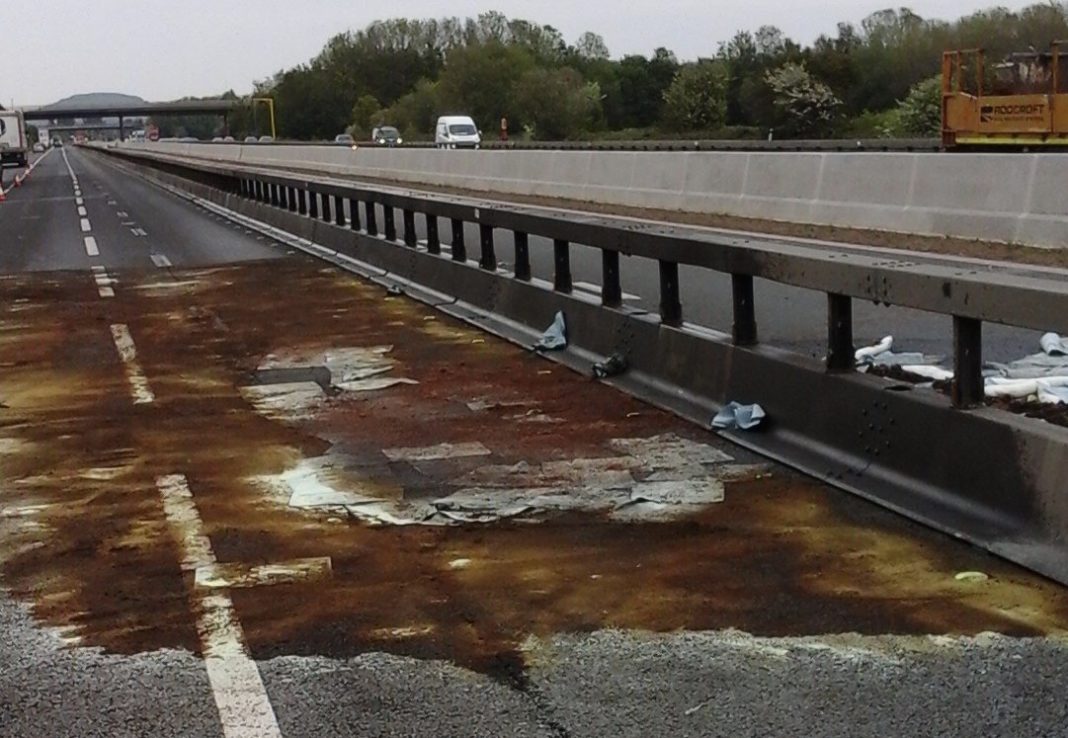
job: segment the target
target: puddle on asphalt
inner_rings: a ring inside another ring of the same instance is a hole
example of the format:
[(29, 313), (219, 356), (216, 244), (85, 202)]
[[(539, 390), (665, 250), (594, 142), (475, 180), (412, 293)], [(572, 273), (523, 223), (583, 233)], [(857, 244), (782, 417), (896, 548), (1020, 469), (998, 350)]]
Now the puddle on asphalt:
[[(96, 301), (78, 274), (37, 293), (31, 277), (0, 283), (0, 303), (32, 294), (33, 324), (4, 336), (23, 363), (0, 370), (0, 561), (3, 585), (72, 643), (126, 654), (165, 648), (199, 649), (189, 594), (197, 586), (228, 586), (255, 658), (293, 654), (342, 656), (375, 650), (444, 660), (503, 677), (522, 669), (523, 643), (558, 633), (620, 628), (655, 631), (730, 629), (770, 636), (974, 634), (989, 630), (1023, 637), (1062, 632), (1068, 621), (1065, 589), (858, 500), (752, 457), (664, 413), (476, 332), (405, 300), (383, 300), (381, 290), (303, 261), (245, 265), (178, 276), (198, 283), (196, 304), (211, 320), (189, 317), (188, 294), (120, 290), (114, 300)], [(153, 482), (159, 475), (185, 474), (219, 564), (214, 571), (185, 571)], [(128, 323), (157, 403), (133, 407), (110, 340), (108, 324)], [(257, 395), (257, 372), (330, 366), (330, 392), (307, 376), (299, 391)], [(412, 382), (363, 391), (344, 390), (344, 383), (401, 377)], [(406, 525), (417, 511), (460, 515), (442, 525)], [(357, 511), (369, 505), (398, 520), (368, 519)]]

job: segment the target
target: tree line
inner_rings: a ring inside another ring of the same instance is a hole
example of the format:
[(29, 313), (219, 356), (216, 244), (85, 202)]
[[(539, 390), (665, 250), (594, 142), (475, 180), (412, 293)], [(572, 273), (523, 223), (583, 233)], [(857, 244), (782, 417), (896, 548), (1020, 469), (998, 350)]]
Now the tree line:
[[(293, 139), (328, 139), (347, 131), (365, 139), (374, 125), (393, 124), (412, 140), (429, 138), (438, 114), (469, 113), (489, 138), (495, 138), (504, 117), (511, 138), (543, 139), (672, 137), (860, 137), (936, 135), (940, 110), (939, 72), (943, 50), (985, 48), (990, 59), (1000, 59), (1012, 52), (1047, 48), (1053, 40), (1068, 38), (1068, 3), (1048, 2), (1016, 11), (993, 7), (952, 21), (925, 19), (906, 8), (878, 11), (855, 26), (844, 22), (809, 45), (798, 44), (772, 25), (738, 33), (696, 61), (680, 61), (670, 49), (660, 47), (651, 54), (613, 58), (601, 37), (589, 31), (570, 43), (555, 28), (490, 12), (473, 19), (386, 20), (333, 37), (314, 59), (255, 84), (255, 95), (275, 98), (280, 136)], [(251, 107), (231, 116), (234, 135), (264, 132), (265, 116)]]

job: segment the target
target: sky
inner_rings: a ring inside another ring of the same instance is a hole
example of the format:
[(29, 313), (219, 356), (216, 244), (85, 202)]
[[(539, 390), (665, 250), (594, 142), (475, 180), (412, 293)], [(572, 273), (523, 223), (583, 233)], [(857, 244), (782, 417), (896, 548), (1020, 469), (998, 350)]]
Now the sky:
[(570, 43), (586, 30), (601, 34), (614, 58), (629, 53), (649, 54), (658, 46), (668, 47), (683, 60), (714, 54), (719, 44), (741, 30), (754, 30), (765, 23), (775, 25), (800, 43), (809, 43), (822, 33), (834, 34), (838, 21), (858, 22), (868, 14), (885, 7), (904, 5), (926, 18), (952, 19), (995, 4), (1017, 9), (1033, 3), (985, 0), (660, 0), (406, 0), (376, 3), (351, 0), (51, 0), (38, 4), (17, 0), (0, 13), (4, 30), (0, 35), (0, 104), (34, 105), (50, 103), (72, 94), (87, 92), (122, 92), (154, 101), (218, 94), (232, 89), (240, 94), (251, 90), (253, 82), (313, 58), (332, 35), (388, 17), (472, 17), (490, 9), (558, 28)]

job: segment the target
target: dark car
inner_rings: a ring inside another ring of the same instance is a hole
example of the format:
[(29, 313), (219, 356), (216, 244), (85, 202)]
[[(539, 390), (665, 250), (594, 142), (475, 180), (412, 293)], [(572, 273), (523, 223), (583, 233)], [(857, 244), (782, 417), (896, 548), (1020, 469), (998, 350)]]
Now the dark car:
[(372, 140), (375, 144), (388, 146), (392, 146), (403, 143), (400, 133), (395, 127), (389, 126), (381, 126), (374, 129), (372, 133)]

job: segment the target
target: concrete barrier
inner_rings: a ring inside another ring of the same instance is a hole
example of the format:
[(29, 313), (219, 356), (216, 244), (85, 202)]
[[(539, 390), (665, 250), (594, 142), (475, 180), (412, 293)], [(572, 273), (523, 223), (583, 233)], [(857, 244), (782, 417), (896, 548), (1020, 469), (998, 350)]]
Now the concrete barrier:
[(1068, 157), (1046, 154), (743, 152), (453, 151), (288, 145), (195, 144), (169, 143), (133, 144), (183, 156), (389, 180), (404, 184), (450, 186), (491, 193), (545, 196), (625, 206), (741, 216), (802, 223), (998, 241), (1059, 248), (1068, 247), (1068, 198), (1063, 195), (1068, 176)]

